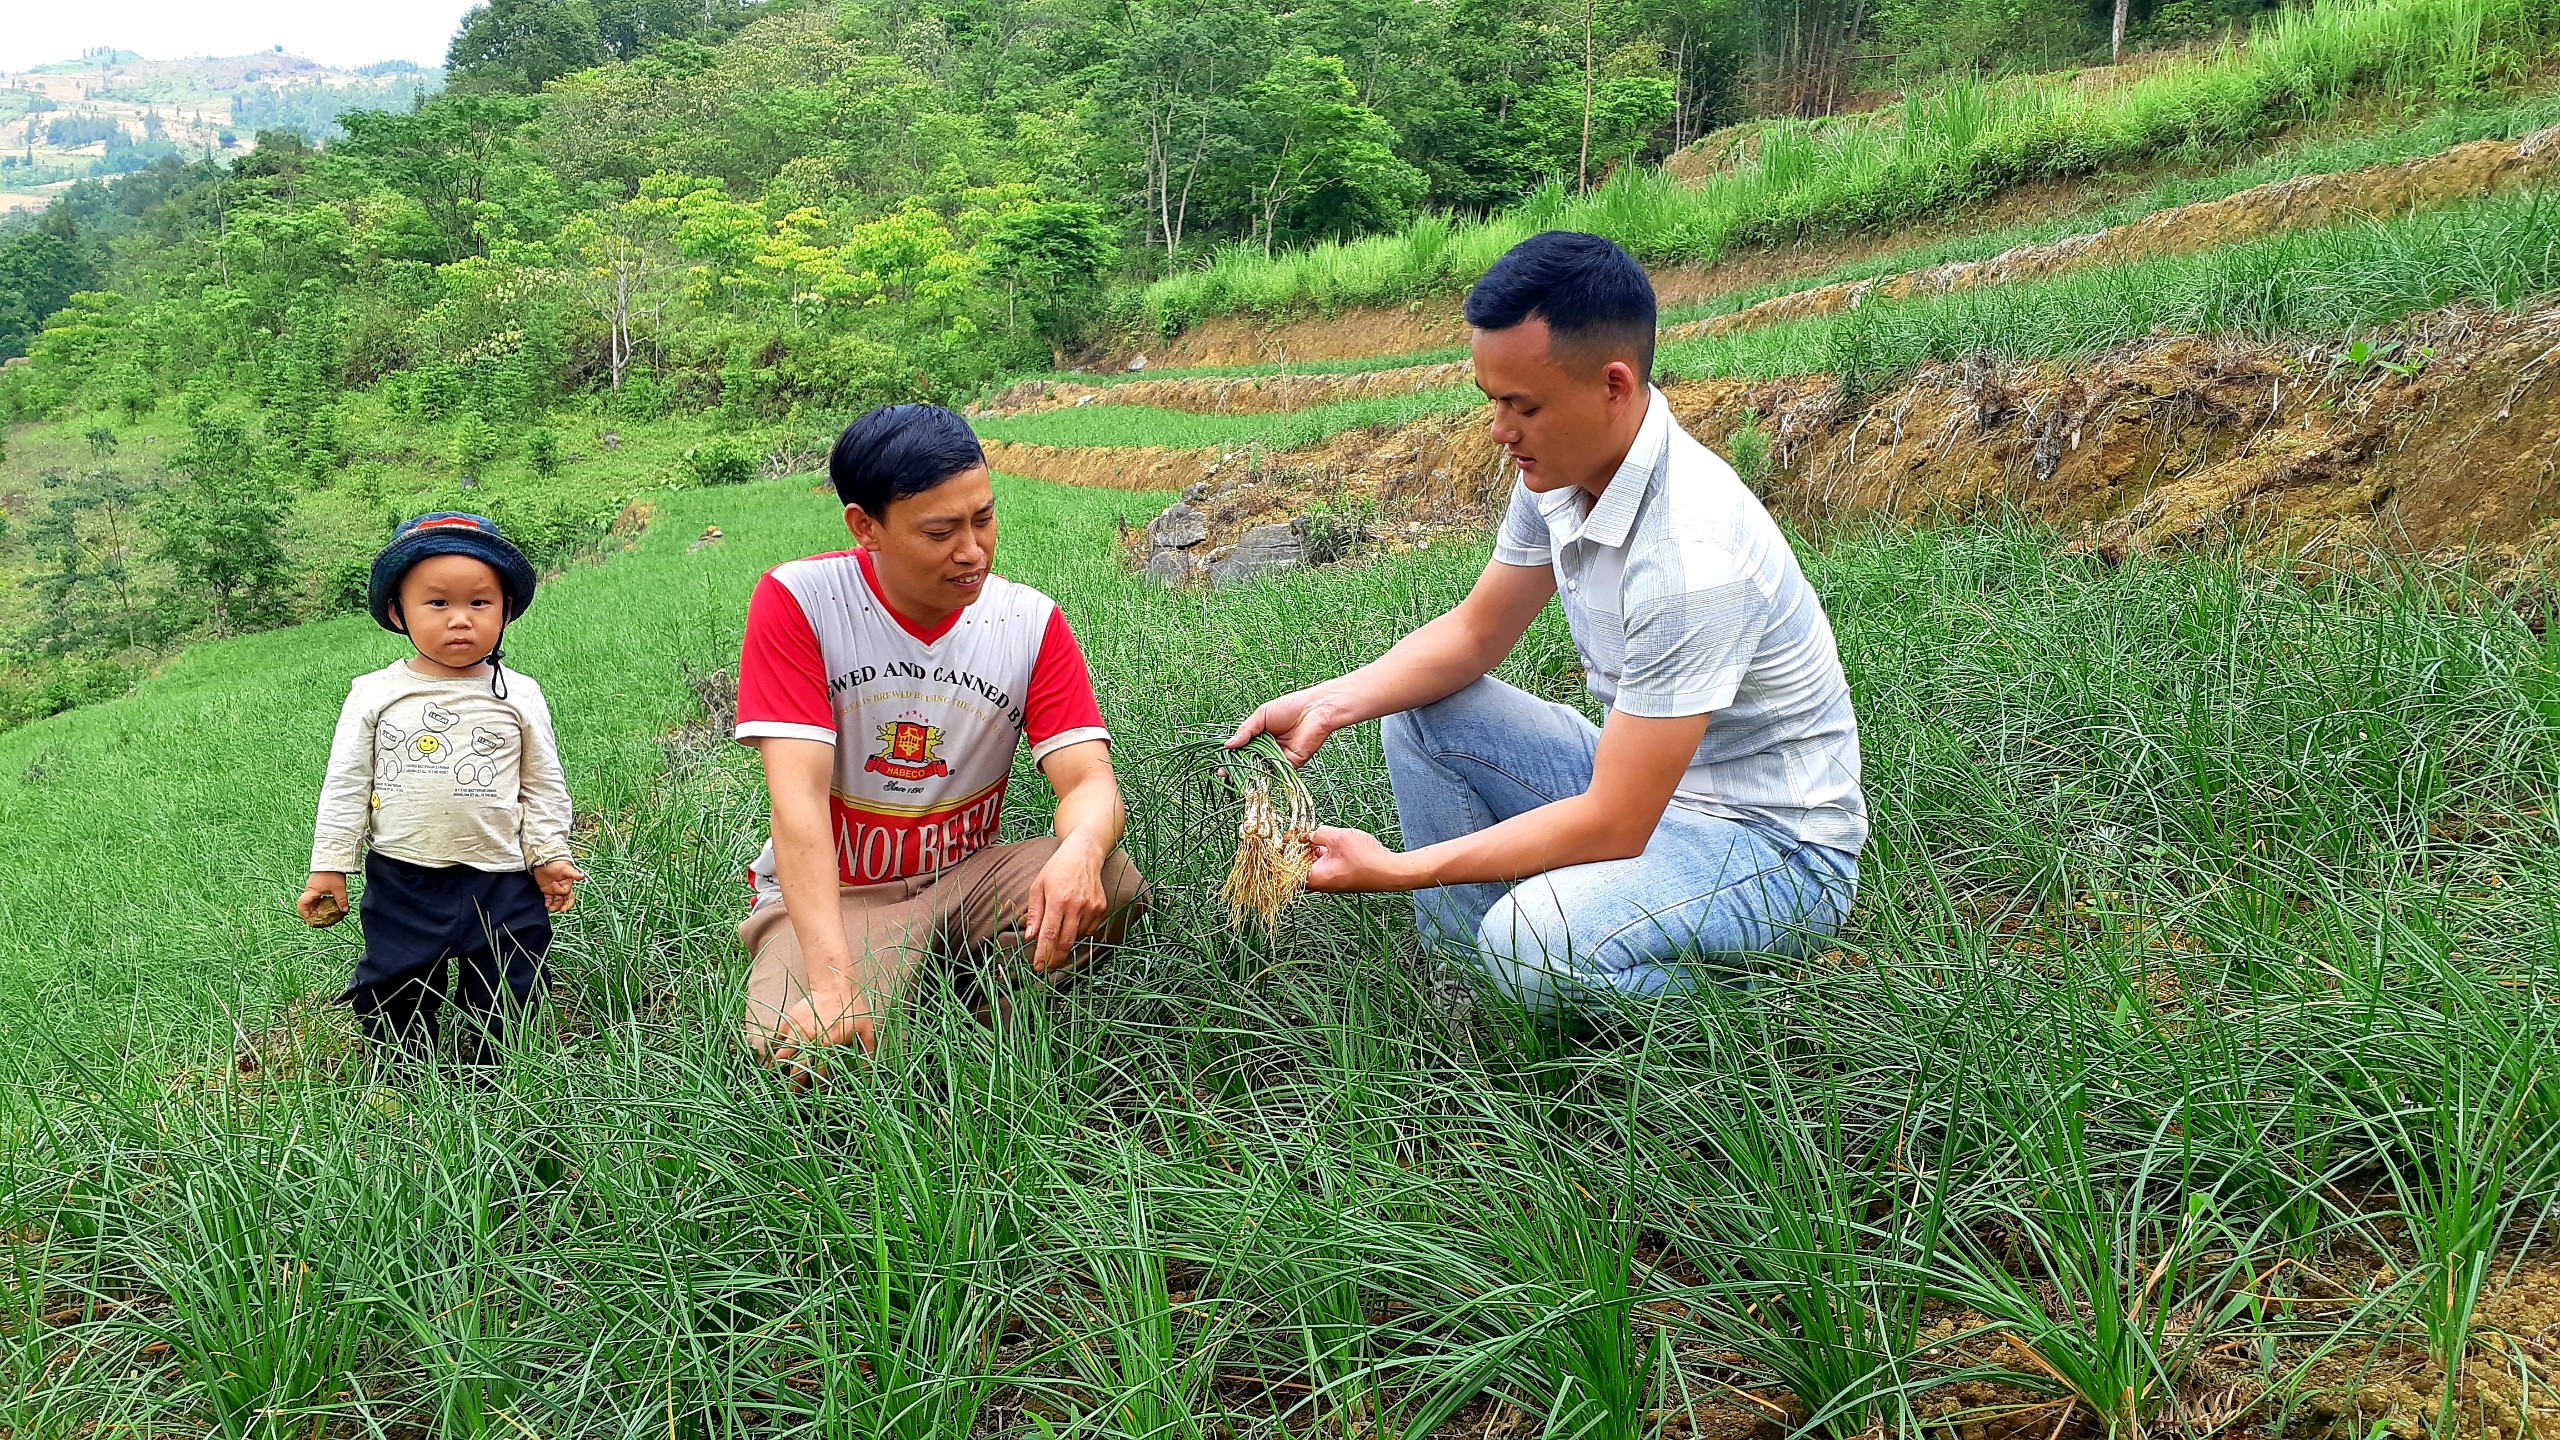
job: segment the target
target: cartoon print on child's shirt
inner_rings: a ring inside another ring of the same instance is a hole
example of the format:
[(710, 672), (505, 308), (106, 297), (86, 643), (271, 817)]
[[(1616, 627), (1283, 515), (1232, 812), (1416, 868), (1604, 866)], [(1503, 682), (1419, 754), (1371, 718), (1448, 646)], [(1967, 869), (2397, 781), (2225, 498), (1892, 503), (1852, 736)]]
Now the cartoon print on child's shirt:
[(430, 701), (421, 710), (421, 729), (409, 740), (408, 753), (430, 770), (440, 770), (450, 762), (456, 744), (446, 735), (458, 722), (460, 716), (440, 702)]
[(456, 748), (457, 759), (453, 772), (457, 794), (493, 794), (503, 767), (503, 754), (508, 738), (503, 732), (482, 726), (473, 726), (468, 753)]
[[(386, 784), (396, 784), (401, 777), (406, 743), (409, 738), (408, 733), (387, 721), (377, 721), (377, 757), (374, 769), (374, 777), (377, 787)], [(374, 802), (378, 809), (379, 797), (377, 793)]]

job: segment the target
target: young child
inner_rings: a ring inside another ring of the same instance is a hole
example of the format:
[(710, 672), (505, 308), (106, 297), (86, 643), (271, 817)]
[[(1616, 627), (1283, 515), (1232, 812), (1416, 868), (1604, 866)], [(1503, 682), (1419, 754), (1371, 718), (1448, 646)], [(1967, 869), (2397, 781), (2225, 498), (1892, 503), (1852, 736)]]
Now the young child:
[(530, 1005), (543, 987), (542, 962), (554, 934), (548, 915), (570, 909), (580, 873), (568, 847), (571, 805), (548, 711), (538, 684), (501, 666), (503, 632), (531, 603), (537, 578), (528, 560), (481, 516), (438, 512), (402, 524), (370, 569), (369, 604), (377, 623), (407, 636), (417, 653), (355, 680), (337, 726), (320, 799), (309, 881), (296, 908), (312, 927), (332, 926), (348, 913), (346, 874), (364, 858), (363, 954), (343, 998), (355, 1009), (379, 1062), (425, 1057), (439, 1036), (439, 1013), (449, 995), (464, 1013), (455, 1041), (465, 1063), (485, 1063), (511, 1016)]

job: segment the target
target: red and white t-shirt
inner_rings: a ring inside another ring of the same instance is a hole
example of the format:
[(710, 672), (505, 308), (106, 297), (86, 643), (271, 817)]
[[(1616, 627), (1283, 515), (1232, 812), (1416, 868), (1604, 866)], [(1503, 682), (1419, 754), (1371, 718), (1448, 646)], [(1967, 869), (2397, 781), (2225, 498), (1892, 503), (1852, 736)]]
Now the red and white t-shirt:
[[(874, 884), (928, 874), (953, 865), (994, 839), (1015, 753), (1027, 736), (1035, 763), (1067, 744), (1108, 739), (1084, 658), (1058, 605), (1036, 590), (990, 574), (978, 600), (932, 630), (919, 630), (889, 609), (866, 552), (850, 550), (789, 562), (763, 576), (749, 604), (741, 662), (736, 738), (805, 738), (835, 745), (832, 814), (842, 884)], [(770, 840), (751, 870), (759, 904), (779, 895)]]

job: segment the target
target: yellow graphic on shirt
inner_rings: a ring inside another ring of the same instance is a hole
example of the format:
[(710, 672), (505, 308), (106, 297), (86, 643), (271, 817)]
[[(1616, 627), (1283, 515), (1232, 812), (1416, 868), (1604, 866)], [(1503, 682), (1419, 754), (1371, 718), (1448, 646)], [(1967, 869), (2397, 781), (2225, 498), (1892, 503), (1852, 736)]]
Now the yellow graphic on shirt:
[(936, 754), (943, 738), (943, 730), (919, 720), (892, 721), (879, 727), (878, 739), (882, 747), (880, 752), (866, 759), (863, 769), (901, 780), (915, 781), (949, 774), (947, 764)]

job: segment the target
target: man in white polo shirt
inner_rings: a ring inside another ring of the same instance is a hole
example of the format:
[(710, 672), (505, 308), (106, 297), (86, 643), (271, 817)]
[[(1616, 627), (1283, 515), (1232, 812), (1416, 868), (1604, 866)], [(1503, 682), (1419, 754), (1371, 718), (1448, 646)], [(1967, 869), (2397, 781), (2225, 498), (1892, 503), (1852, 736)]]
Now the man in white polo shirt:
[[(1139, 872), (1117, 849), (1125, 821), (1106, 731), (1083, 656), (1060, 608), (1042, 593), (994, 574), (996, 505), (984, 454), (965, 420), (940, 406), (903, 405), (874, 410), (845, 429), (828, 464), (856, 548), (786, 563), (764, 576), (749, 603), (741, 661), (736, 739), (760, 750), (770, 798), (771, 838), (749, 872), (755, 898), (740, 933), (754, 959), (743, 1029), (751, 1049), (785, 1060), (806, 1043), (874, 1043), (876, 1020), (928, 958), (972, 963), (1013, 951), (1034, 977), (1061, 976), (1098, 940), (1115, 940), (1145, 901)], [(1014, 757), (1023, 743), (1059, 798), (1050, 837), (995, 844)]]
[[(1317, 830), (1312, 889), (1413, 893), (1425, 939), (1469, 960), (1528, 1009), (1549, 1014), (1612, 998), (1673, 996), (1744, 968), (1752, 955), (1796, 953), (1839, 928), (1849, 910), (1867, 827), (1855, 718), (1828, 621), (1779, 528), (1726, 463), (1684, 432), (1650, 383), (1657, 305), (1647, 276), (1621, 248), (1598, 236), (1549, 231), (1517, 245), (1472, 288), (1466, 302), (1477, 382), (1492, 402), (1491, 431), (1520, 474), (1490, 562), (1466, 599), (1354, 673), (1269, 701), (1241, 724), (1231, 745), (1268, 731), (1302, 764), (1338, 729), (1379, 717), (1405, 851), (1353, 829)], [(1604, 726), (1489, 677), (1550, 599), (1560, 599)]]

